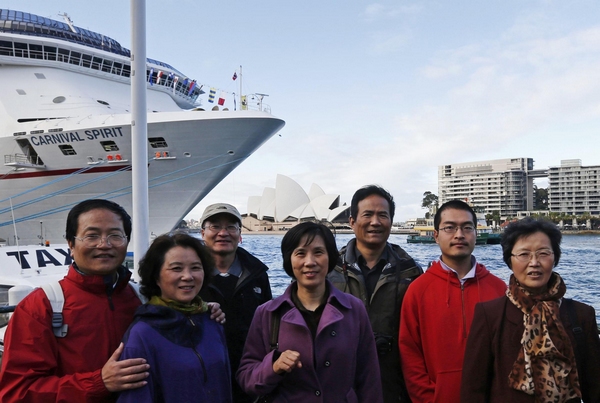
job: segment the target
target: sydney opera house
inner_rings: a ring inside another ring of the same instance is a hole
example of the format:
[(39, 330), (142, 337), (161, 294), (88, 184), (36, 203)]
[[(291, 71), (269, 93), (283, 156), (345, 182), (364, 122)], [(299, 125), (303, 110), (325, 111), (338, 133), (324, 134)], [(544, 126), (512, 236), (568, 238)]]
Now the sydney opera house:
[(339, 195), (327, 194), (317, 184), (312, 184), (308, 193), (303, 190), (301, 186), (292, 179), (286, 176), (277, 174), (275, 188), (266, 187), (263, 191), (262, 196), (252, 196), (248, 198), (247, 213), (243, 217), (242, 225), (246, 231), (277, 231), (286, 230), (303, 221), (318, 221), (332, 224), (336, 226), (347, 225), (351, 207), (344, 205), (340, 206)]

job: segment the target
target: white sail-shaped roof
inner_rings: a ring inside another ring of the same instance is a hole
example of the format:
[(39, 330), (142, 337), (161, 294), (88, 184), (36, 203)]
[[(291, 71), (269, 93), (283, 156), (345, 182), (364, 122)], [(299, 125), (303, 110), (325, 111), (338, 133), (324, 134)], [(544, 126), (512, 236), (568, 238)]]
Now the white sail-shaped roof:
[(278, 174), (276, 178), (276, 190), (275, 217), (276, 221), (281, 222), (285, 220), (295, 210), (300, 206), (304, 204), (308, 204), (310, 200), (305, 192), (300, 185), (290, 178), (286, 176)]
[(308, 193), (309, 198), (311, 201), (321, 196), (325, 195), (325, 193), (322, 188), (318, 185), (314, 183), (313, 183)]

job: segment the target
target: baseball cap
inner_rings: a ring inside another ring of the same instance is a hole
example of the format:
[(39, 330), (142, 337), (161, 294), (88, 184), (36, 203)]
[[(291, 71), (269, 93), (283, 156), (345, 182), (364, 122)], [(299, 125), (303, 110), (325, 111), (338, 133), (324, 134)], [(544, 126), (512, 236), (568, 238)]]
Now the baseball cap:
[(235, 219), (241, 224), (242, 218), (238, 210), (232, 205), (225, 203), (217, 203), (210, 205), (205, 209), (200, 221), (203, 227), (205, 221), (210, 218), (218, 214), (228, 214), (235, 217)]

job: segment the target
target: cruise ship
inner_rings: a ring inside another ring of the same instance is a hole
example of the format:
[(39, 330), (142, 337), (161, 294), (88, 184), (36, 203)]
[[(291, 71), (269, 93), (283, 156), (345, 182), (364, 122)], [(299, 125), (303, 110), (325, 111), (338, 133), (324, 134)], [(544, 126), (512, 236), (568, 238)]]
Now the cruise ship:
[[(0, 242), (6, 245), (52, 243), (63, 243), (66, 214), (73, 205), (87, 198), (105, 198), (113, 200), (132, 213), (131, 175), (131, 52), (110, 37), (78, 27), (64, 14), (64, 22), (14, 10), (0, 9), (0, 151), (4, 158), (0, 171)], [(259, 94), (243, 97), (250, 102), (240, 103), (240, 110), (228, 110), (212, 103), (206, 109), (201, 106), (200, 97), (205, 91), (200, 82), (186, 75), (167, 63), (148, 58), (146, 66), (148, 124), (148, 165), (150, 221), (150, 237), (171, 231), (200, 200), (228, 174), (285, 125), (284, 121), (273, 116)]]

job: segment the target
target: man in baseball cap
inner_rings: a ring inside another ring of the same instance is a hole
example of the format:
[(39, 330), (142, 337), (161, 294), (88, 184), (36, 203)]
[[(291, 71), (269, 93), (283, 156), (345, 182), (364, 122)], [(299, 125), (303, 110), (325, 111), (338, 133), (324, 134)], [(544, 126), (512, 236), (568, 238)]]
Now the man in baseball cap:
[(224, 326), (228, 347), (232, 377), (233, 402), (252, 402), (254, 399), (243, 392), (237, 383), (235, 377), (241, 358), (246, 337), (255, 311), (258, 306), (273, 298), (267, 273), (268, 268), (258, 259), (242, 248), (238, 246), (241, 241), (241, 230), (242, 218), (239, 212), (234, 206), (224, 203), (216, 203), (207, 207), (201, 217), (202, 235), (205, 244), (210, 251), (215, 261), (215, 267), (211, 269), (205, 268), (206, 275), (212, 275), (210, 285), (200, 293), (204, 300), (218, 302), (226, 316), (227, 320)]

